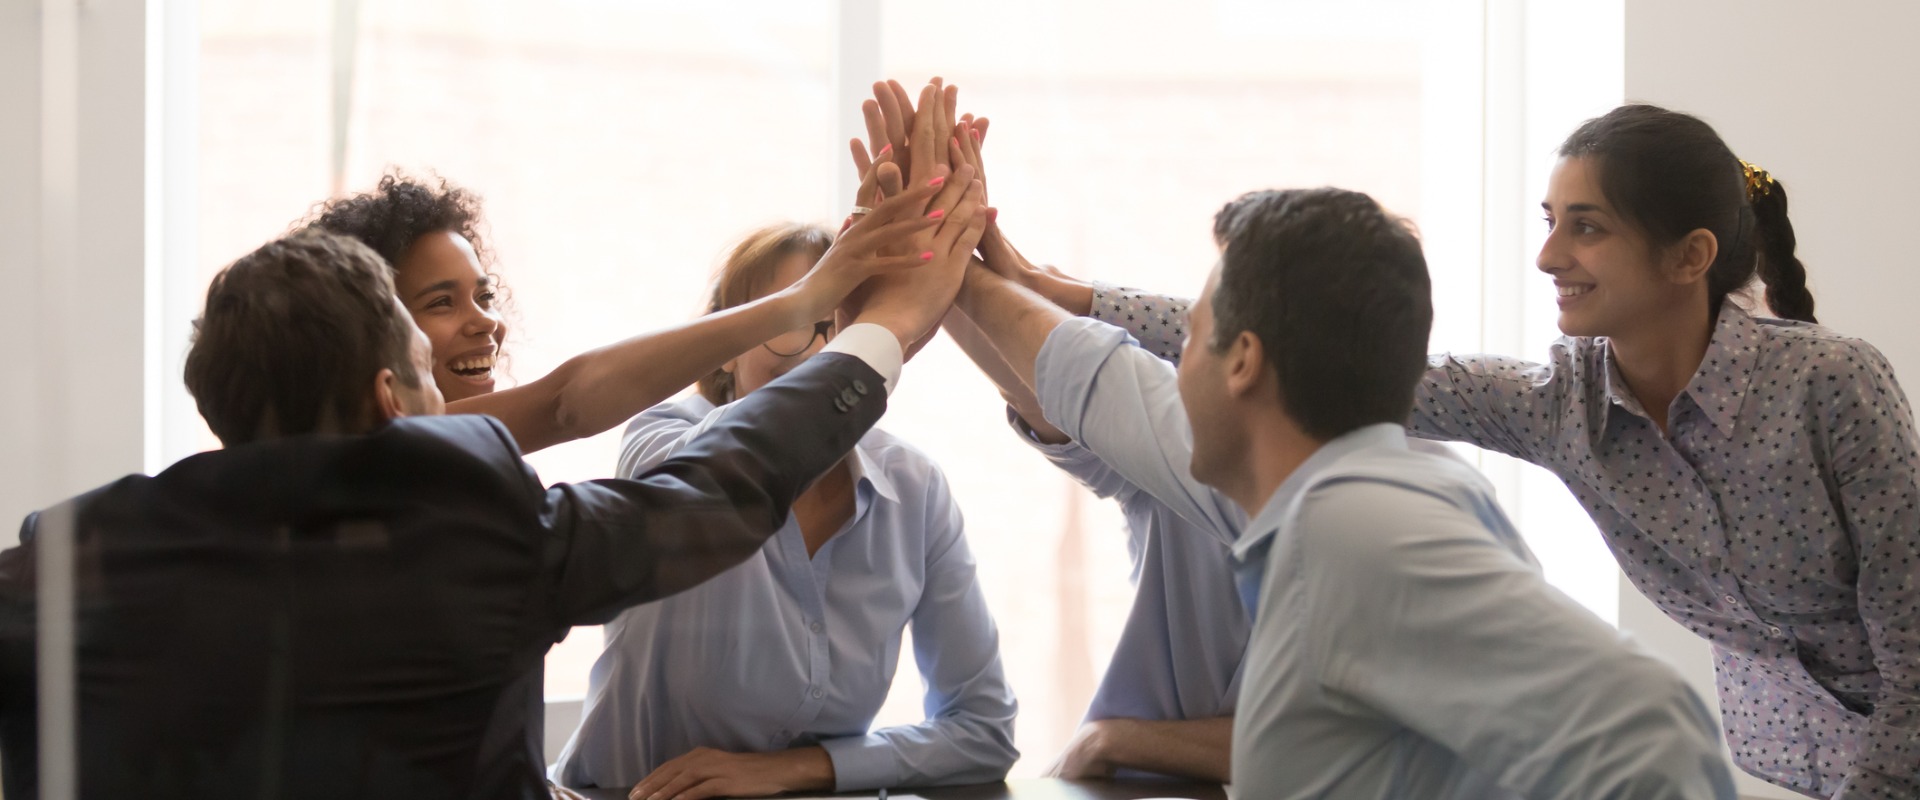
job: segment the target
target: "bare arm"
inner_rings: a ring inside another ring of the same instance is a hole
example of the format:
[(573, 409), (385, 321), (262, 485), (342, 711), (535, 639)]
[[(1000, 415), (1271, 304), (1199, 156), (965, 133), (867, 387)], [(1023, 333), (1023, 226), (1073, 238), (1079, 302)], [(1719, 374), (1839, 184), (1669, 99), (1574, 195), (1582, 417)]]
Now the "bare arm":
[(492, 415), (505, 424), (524, 453), (597, 434), (662, 401), (734, 357), (786, 331), (808, 324), (806, 303), (792, 293), (784, 291), (750, 303), (583, 353), (567, 360), (551, 373), (525, 385), (449, 403), (447, 413)]
[(1068, 778), (1110, 777), (1119, 768), (1222, 782), (1230, 781), (1233, 717), (1228, 716), (1185, 720), (1149, 720), (1118, 718), (1088, 722), (1079, 729), (1066, 751), (1049, 772), (1050, 776)]
[(994, 349), (1021, 384), (1027, 387), (1036, 387), (1035, 368), (1039, 353), (1053, 329), (1074, 316), (1058, 305), (982, 267), (969, 267), (955, 305), (984, 333)]
[(938, 186), (917, 186), (900, 190), (848, 229), (807, 275), (792, 286), (760, 300), (575, 356), (550, 374), (526, 385), (448, 404), (447, 413), (490, 414), (505, 424), (524, 453), (600, 433), (661, 401), (740, 354), (780, 334), (826, 317), (858, 286), (870, 278), (893, 277), (928, 263), (909, 244), (927, 239), (940, 221), (923, 215)]
[(1069, 437), (1046, 421), (1032, 388), (1022, 382), (1014, 371), (1000, 355), (986, 336), (963, 312), (956, 309), (946, 315), (944, 326), (948, 333), (967, 355), (997, 387), (1005, 400), (1033, 432), (1038, 441), (1047, 444), (1062, 444), (1070, 441)]

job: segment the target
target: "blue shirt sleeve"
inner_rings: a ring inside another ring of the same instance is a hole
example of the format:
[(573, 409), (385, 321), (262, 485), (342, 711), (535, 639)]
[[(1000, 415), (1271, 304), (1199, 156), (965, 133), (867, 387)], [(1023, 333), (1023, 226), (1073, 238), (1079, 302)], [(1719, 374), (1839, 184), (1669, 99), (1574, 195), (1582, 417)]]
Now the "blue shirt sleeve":
[(975, 562), (964, 537), (962, 517), (942, 476), (935, 470), (927, 481), (925, 502), (928, 550), (925, 588), (910, 621), (915, 659), (926, 688), (924, 723), (880, 729), (863, 736), (822, 740), (835, 768), (837, 791), (857, 791), (884, 787), (984, 783), (1002, 780), (1018, 756), (1012, 736), (1017, 704), (999, 658), (997, 630), (976, 577)]
[(1199, 531), (1231, 545), (1246, 523), (1245, 514), (1222, 495), (1192, 477), (1189, 468), (1192, 451), (1192, 432), (1179, 398), (1174, 366), (1138, 347), (1124, 330), (1088, 318), (1063, 321), (1049, 336), (1036, 361), (1036, 393), (1047, 420), (1102, 461), (1125, 480), (1156, 499)]

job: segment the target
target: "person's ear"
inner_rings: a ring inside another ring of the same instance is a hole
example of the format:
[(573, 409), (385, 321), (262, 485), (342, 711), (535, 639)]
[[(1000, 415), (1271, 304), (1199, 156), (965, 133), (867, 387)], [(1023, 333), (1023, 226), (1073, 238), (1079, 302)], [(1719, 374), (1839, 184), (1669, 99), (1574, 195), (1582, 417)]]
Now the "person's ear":
[(1668, 279), (1677, 284), (1688, 284), (1703, 280), (1717, 258), (1718, 248), (1717, 236), (1705, 229), (1694, 229), (1672, 248), (1673, 258), (1667, 273)]
[(397, 376), (391, 368), (383, 368), (376, 375), (374, 381), (375, 410), (377, 415), (376, 423), (384, 423), (407, 416)]
[(1228, 396), (1241, 399), (1256, 390), (1263, 379), (1267, 369), (1262, 342), (1249, 331), (1241, 331), (1223, 355), (1226, 368), (1226, 385)]

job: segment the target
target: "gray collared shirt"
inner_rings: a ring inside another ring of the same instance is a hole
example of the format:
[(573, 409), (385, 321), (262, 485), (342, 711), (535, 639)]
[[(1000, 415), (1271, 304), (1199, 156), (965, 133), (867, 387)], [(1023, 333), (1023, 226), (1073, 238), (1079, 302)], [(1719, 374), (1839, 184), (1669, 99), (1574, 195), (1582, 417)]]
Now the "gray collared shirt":
[[(1398, 425), (1368, 427), (1329, 443), (1295, 473), (1246, 527), (1235, 546), (1242, 586), (1257, 607), (1234, 730), (1234, 783), (1241, 796), (1264, 798), (1733, 798), (1733, 788), (1708, 711), (1677, 674), (1549, 585), (1477, 472), (1455, 461), (1409, 451)], [(1173, 367), (1137, 346), (1124, 330), (1078, 318), (1056, 327), (1039, 356), (1036, 390), (1047, 419), (1134, 484), (1204, 529), (1231, 525), (1237, 509), (1188, 474), (1192, 436), (1179, 401)]]

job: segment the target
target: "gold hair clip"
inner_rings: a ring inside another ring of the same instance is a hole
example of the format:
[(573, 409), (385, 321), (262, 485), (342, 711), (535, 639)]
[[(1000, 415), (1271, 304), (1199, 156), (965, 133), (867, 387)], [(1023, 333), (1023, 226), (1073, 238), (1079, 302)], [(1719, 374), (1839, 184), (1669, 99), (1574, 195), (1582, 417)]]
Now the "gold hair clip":
[(1762, 196), (1770, 195), (1775, 181), (1768, 171), (1759, 167), (1752, 163), (1742, 160), (1741, 164), (1746, 184), (1747, 194), (1750, 203), (1755, 202)]

